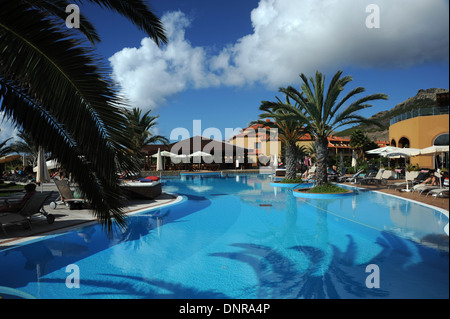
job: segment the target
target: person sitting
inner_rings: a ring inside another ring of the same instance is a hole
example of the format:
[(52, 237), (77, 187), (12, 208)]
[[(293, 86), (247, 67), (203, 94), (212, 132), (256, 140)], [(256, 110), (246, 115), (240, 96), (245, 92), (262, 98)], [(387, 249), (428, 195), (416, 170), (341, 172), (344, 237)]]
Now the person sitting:
[(0, 207), (0, 213), (6, 212), (15, 213), (19, 212), (23, 207), (28, 200), (36, 193), (36, 185), (34, 184), (27, 184), (24, 189), (25, 189), (26, 193), (23, 197), (22, 200), (16, 203), (12, 204), (5, 201), (5, 204)]
[(434, 174), (434, 172), (431, 172), (429, 177), (422, 182), (421, 185), (424, 185), (429, 184), (433, 186), (438, 185), (439, 185), (437, 177)]

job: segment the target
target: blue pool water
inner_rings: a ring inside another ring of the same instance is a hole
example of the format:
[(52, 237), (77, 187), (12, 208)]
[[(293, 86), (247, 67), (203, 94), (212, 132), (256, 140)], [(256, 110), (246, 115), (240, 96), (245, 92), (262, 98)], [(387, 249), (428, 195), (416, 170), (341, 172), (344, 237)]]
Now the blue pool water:
[[(185, 200), (164, 208), (151, 210), (128, 216), (129, 228), (122, 234), (116, 234), (112, 240), (106, 237), (100, 226), (94, 225), (8, 249), (0, 250), (0, 295), (6, 296), (8, 289), (26, 297), (49, 298), (291, 298), (449, 298), (449, 273), (448, 238), (443, 231), (449, 219), (437, 210), (412, 202), (379, 193), (356, 189), (355, 195), (336, 199), (305, 199), (294, 197), (291, 189), (270, 186), (270, 178), (260, 175), (223, 176), (184, 176), (165, 180), (164, 191), (182, 195)], [(66, 281), (73, 284), (73, 264), (79, 272), (79, 288), (68, 288)], [(370, 288), (365, 284), (369, 276), (374, 284), (376, 274), (380, 286)], [(365, 271), (368, 265), (378, 265), (378, 272)]]

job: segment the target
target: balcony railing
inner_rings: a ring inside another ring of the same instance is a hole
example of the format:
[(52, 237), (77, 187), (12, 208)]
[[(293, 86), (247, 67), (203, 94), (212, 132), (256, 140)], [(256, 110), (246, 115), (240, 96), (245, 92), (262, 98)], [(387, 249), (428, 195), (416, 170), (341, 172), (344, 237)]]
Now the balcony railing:
[(423, 108), (412, 110), (399, 115), (395, 117), (390, 120), (390, 125), (392, 125), (400, 121), (402, 121), (408, 119), (422, 116), (441, 115), (445, 114), (449, 114), (449, 106), (438, 106), (440, 107), (435, 107)]

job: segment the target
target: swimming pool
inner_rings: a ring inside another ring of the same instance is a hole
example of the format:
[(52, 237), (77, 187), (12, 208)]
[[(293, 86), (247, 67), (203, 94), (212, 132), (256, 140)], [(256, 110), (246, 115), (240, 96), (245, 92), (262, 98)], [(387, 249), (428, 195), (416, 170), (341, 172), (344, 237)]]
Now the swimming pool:
[[(291, 189), (270, 186), (270, 178), (262, 175), (188, 176), (165, 179), (163, 190), (183, 196), (183, 200), (167, 207), (133, 214), (128, 217), (129, 227), (123, 234), (118, 234), (111, 240), (106, 237), (100, 226), (94, 225), (0, 251), (0, 287), (13, 289), (26, 297), (47, 298), (259, 298), (449, 298), (449, 272), (448, 241), (444, 231), (449, 219), (440, 211), (409, 201), (379, 193), (357, 189), (354, 196), (321, 200), (294, 198)], [(79, 289), (75, 282), (75, 278), (79, 278)], [(370, 271), (375, 264), (377, 271)]]

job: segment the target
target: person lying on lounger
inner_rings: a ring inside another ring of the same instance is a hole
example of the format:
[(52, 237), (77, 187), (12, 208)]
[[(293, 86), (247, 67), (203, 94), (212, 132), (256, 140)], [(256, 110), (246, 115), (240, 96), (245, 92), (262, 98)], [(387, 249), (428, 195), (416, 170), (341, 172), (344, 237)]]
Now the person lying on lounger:
[(433, 172), (431, 172), (429, 177), (420, 184), (423, 185), (429, 184), (433, 186), (436, 185), (438, 185), (438, 180), (436, 176), (435, 176)]
[(23, 196), (22, 200), (16, 203), (12, 204), (5, 201), (5, 204), (0, 207), (0, 213), (6, 212), (15, 213), (19, 212), (23, 207), (28, 200), (29, 199), (36, 193), (36, 185), (34, 184), (27, 184), (24, 188), (26, 192), (27, 193)]

